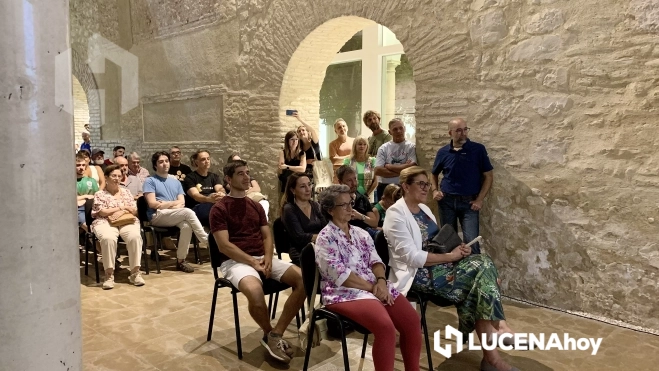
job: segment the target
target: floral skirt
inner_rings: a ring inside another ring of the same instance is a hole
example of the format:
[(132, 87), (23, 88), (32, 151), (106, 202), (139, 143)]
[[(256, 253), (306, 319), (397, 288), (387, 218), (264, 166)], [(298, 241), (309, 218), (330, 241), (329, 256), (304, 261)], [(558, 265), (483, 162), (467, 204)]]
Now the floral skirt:
[(470, 333), (474, 330), (476, 320), (490, 320), (494, 321), (505, 320), (501, 301), (500, 290), (497, 280), (498, 275), (496, 267), (489, 256), (477, 254), (462, 259), (456, 263), (441, 264), (418, 269), (412, 286), (413, 290), (448, 300), (455, 303), (459, 319), (459, 330), (465, 335)]

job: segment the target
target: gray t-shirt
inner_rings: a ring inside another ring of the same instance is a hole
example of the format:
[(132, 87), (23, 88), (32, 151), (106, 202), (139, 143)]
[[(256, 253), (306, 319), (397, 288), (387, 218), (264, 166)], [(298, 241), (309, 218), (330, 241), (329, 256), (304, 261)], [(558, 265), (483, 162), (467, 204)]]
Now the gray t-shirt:
[[(396, 143), (392, 141), (385, 143), (379, 148), (376, 159), (376, 167), (381, 167), (387, 164), (395, 164), (393, 165), (406, 164), (410, 159), (412, 163), (417, 163), (416, 151), (415, 150), (415, 145), (409, 141), (406, 140), (400, 143)], [(399, 177), (386, 178), (382, 177), (380, 182), (388, 184), (399, 184)]]

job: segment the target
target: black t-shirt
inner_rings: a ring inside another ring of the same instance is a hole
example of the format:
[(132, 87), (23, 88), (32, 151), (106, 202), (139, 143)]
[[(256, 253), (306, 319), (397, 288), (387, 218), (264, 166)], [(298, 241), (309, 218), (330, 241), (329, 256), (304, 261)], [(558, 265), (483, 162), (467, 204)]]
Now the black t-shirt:
[(180, 181), (183, 183), (187, 175), (191, 173), (192, 171), (190, 167), (186, 165), (181, 163), (178, 167), (172, 166), (171, 165), (168, 174), (173, 175)]
[(220, 176), (217, 174), (209, 172), (207, 176), (202, 176), (195, 171), (188, 173), (183, 182), (183, 186), (186, 196), (186, 207), (193, 207), (199, 203), (188, 195), (188, 190), (195, 187), (201, 195), (208, 196), (213, 193), (215, 193), (215, 185), (222, 184)]
[(317, 143), (312, 140), (310, 141), (311, 145), (305, 152), (306, 158), (307, 160), (311, 159), (320, 160), (322, 159), (319, 143)]
[[(367, 213), (372, 211), (372, 207), (370, 201), (366, 196), (356, 192), (355, 204), (353, 209), (363, 215), (367, 215)], [(348, 223), (360, 228), (365, 229), (372, 228), (368, 224), (361, 220), (352, 220)]]

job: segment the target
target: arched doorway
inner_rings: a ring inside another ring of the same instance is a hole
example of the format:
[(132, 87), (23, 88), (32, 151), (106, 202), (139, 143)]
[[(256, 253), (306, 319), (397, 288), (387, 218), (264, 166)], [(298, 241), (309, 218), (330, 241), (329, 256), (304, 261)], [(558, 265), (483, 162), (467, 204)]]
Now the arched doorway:
[(292, 129), (296, 122), (284, 114), (286, 109), (297, 109), (308, 123), (318, 128), (321, 139), (321, 148), (326, 155), (328, 143), (336, 137), (332, 125), (337, 118), (345, 119), (349, 128), (348, 136), (370, 136), (370, 132), (360, 119), (367, 110), (374, 110), (382, 113), (382, 125), (386, 128), (386, 122), (393, 117), (401, 117), (407, 122), (409, 139), (414, 141), (415, 125), (414, 115), (416, 89), (411, 68), (401, 44), (389, 29), (371, 20), (353, 16), (346, 16), (330, 20), (318, 27), (302, 41), (290, 59), (282, 84), (279, 106), (279, 113), (283, 131)]

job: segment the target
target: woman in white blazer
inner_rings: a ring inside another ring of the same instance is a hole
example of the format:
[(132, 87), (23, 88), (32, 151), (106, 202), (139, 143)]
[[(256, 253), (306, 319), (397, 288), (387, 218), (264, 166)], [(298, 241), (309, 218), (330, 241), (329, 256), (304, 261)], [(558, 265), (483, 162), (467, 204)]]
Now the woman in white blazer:
[[(482, 335), (487, 334), (487, 342), (491, 344), (492, 334), (514, 333), (506, 324), (497, 279), (497, 271), (491, 259), (484, 254), (471, 255), (471, 249), (463, 244), (446, 254), (428, 253), (425, 248), (439, 230), (436, 220), (430, 209), (425, 205), (430, 185), (427, 172), (421, 167), (415, 166), (403, 170), (400, 174), (401, 198), (387, 210), (383, 230), (389, 246), (389, 264), (391, 268), (389, 279), (400, 293), (407, 295), (410, 289), (447, 299), (456, 304), (459, 320), (459, 330), (466, 336), (475, 329), (482, 343)], [(496, 349), (488, 351), (483, 349), (484, 357), (481, 363), (481, 370), (488, 371), (518, 370), (503, 361)], [(507, 339), (512, 344), (512, 337)]]

